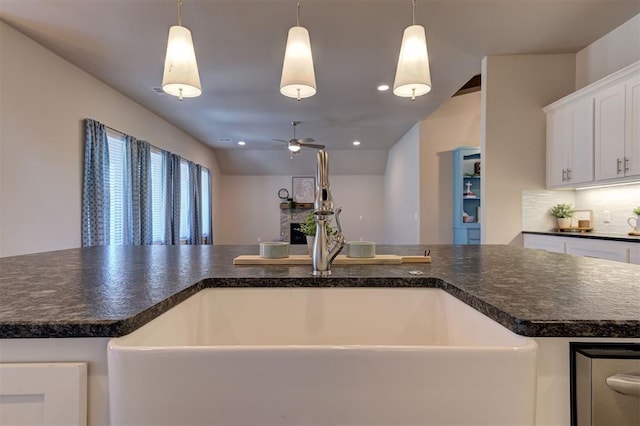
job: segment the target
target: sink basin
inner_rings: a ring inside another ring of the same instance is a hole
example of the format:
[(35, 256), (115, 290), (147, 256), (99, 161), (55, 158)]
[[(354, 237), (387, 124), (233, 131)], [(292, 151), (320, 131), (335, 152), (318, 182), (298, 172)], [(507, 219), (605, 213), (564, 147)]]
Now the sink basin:
[(536, 342), (515, 334), (440, 289), (418, 288), (299, 288), (204, 289), (129, 335), (111, 340), (108, 351), (111, 419), (113, 424), (146, 425), (534, 425)]

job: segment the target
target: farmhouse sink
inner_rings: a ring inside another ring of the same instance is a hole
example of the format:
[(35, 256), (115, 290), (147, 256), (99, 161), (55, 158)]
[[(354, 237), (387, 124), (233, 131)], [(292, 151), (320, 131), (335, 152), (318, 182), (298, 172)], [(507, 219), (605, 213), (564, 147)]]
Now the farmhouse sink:
[(113, 424), (146, 425), (523, 425), (534, 425), (536, 343), (532, 340), (515, 334), (440, 289), (304, 288), (244, 288), (203, 290), (129, 335), (111, 340), (108, 348), (111, 419)]

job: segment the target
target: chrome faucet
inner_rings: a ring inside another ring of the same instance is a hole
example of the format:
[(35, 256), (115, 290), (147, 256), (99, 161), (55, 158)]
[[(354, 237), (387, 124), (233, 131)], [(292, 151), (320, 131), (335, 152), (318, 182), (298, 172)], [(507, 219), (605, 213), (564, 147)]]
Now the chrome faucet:
[[(316, 233), (312, 255), (312, 264), (313, 268), (312, 275), (317, 276), (327, 276), (331, 274), (331, 265), (333, 261), (345, 245), (345, 241), (343, 235), (339, 216), (341, 212), (341, 208), (334, 209), (330, 188), (329, 180), (328, 161), (328, 154), (321, 148), (317, 153), (316, 178), (316, 193), (314, 205), (314, 212), (316, 224)], [(330, 235), (328, 231), (328, 226), (335, 215), (337, 232)]]

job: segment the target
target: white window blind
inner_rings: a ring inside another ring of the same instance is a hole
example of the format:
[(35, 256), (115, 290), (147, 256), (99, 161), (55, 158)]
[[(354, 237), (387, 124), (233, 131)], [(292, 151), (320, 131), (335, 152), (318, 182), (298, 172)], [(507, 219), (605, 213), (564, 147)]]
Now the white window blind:
[(190, 177), (188, 164), (185, 160), (181, 160), (180, 167), (180, 233), (180, 240), (188, 240), (190, 235), (189, 216), (189, 196), (188, 196)]
[(110, 204), (110, 244), (115, 245), (123, 245), (123, 208), (124, 186), (124, 139), (121, 135), (114, 132), (108, 131), (107, 136), (109, 156)]
[(163, 244), (165, 235), (165, 212), (164, 185), (163, 160), (162, 151), (154, 147), (151, 150), (151, 177), (152, 199), (151, 205), (152, 207), (152, 239), (154, 244)]
[(203, 237), (207, 238), (208, 241), (211, 237), (211, 212), (210, 189), (210, 175), (208, 170), (203, 168), (201, 175), (202, 206), (202, 229)]

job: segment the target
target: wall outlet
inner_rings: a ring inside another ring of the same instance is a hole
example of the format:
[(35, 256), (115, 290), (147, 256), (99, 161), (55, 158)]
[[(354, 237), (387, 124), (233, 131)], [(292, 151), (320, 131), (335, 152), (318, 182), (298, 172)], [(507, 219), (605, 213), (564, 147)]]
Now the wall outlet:
[(603, 222), (606, 223), (610, 223), (611, 221), (610, 211), (606, 210), (604, 211), (603, 212)]

